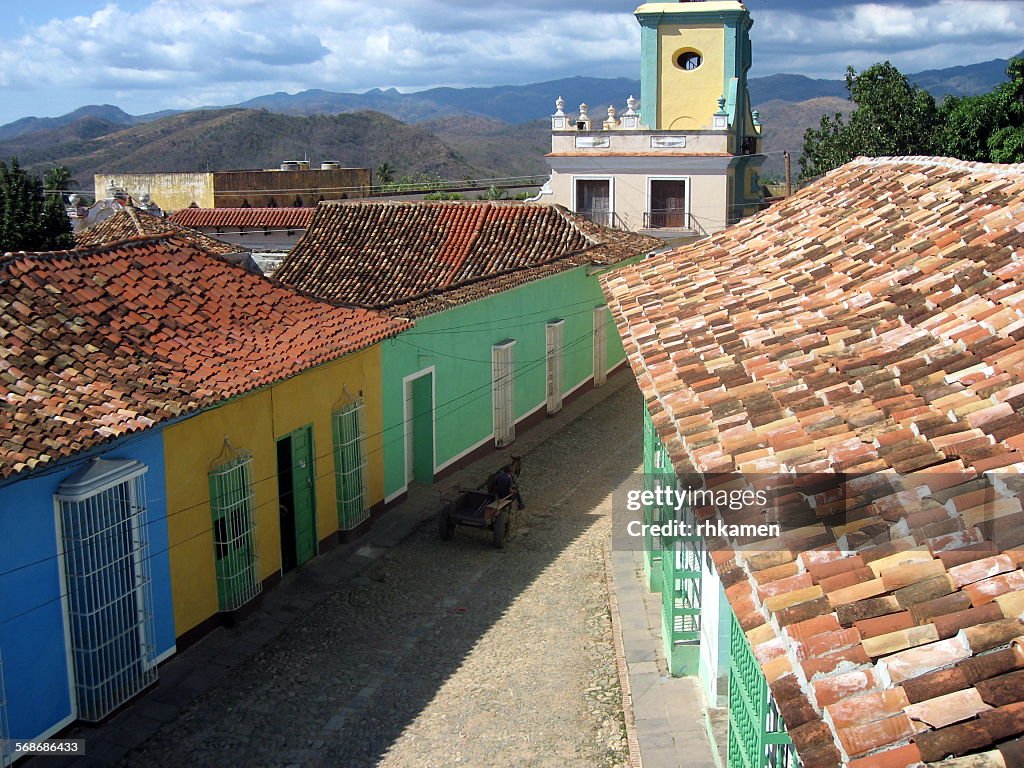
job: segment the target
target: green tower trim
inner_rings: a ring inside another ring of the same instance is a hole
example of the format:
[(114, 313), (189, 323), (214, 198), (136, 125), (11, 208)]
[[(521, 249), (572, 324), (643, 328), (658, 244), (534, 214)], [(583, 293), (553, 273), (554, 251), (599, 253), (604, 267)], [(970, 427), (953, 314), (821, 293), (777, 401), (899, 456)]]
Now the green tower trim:
[[(641, 123), (650, 129), (662, 129), (658, 122), (659, 42), (658, 28), (663, 24), (696, 24), (715, 22), (722, 24), (725, 30), (722, 94), (736, 93), (738, 87), (729, 83), (744, 79), (750, 64), (748, 32), (753, 23), (745, 7), (731, 10), (700, 11), (696, 10), (680, 11), (636, 12), (636, 17), (641, 27)], [(727, 106), (731, 126), (736, 126), (735, 119), (737, 114), (743, 115), (745, 96), (741, 93), (729, 98)], [(740, 34), (741, 24), (744, 34)]]

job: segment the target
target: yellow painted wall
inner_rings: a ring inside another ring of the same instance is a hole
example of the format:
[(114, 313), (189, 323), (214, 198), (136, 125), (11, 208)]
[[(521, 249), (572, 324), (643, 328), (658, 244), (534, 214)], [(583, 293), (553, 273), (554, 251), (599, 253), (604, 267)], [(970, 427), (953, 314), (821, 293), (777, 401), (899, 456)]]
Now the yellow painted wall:
[(148, 194), (153, 202), (166, 212), (170, 213), (187, 207), (194, 202), (201, 208), (214, 208), (214, 174), (206, 172), (178, 172), (174, 173), (150, 173), (94, 174), (95, 195), (97, 200), (104, 199), (108, 196), (107, 190), (111, 185), (124, 190), (138, 202), (143, 194)]
[(176, 636), (180, 636), (218, 612), (208, 474), (212, 463), (220, 456), (226, 435), (234, 447), (252, 451), (260, 580), (266, 579), (281, 569), (276, 452), (276, 440), (303, 426), (313, 424), (316, 483), (317, 539), (322, 540), (338, 530), (332, 445), (331, 413), (344, 397), (343, 384), (353, 396), (361, 391), (366, 399), (365, 424), (367, 435), (367, 485), (370, 505), (383, 500), (381, 372), (380, 344), (202, 413), (163, 431), (164, 440), (170, 558)]
[[(723, 93), (725, 32), (723, 26), (664, 24), (658, 28), (659, 63), (657, 128), (665, 130), (711, 129), (712, 116), (717, 110), (717, 100)], [(703, 63), (696, 70), (686, 71), (676, 66), (675, 59), (682, 50), (696, 50), (703, 58)]]

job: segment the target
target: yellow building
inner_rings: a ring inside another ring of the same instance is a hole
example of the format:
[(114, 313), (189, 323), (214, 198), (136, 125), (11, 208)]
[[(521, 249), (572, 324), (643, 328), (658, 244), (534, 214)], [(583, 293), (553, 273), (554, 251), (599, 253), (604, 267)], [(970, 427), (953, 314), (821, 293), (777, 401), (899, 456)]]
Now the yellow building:
[[(168, 531), (172, 549), (171, 571), (176, 631), (187, 646), (189, 637), (203, 634), (221, 613), (234, 611), (267, 586), (272, 586), (283, 574), (336, 544), (340, 536), (362, 524), (383, 502), (381, 378), (380, 344), (375, 345), (224, 403), (163, 431), (169, 516)], [(245, 461), (249, 487), (252, 537), (230, 516), (241, 495), (228, 480), (224, 534), (218, 538), (218, 475), (227, 476)], [(224, 545), (238, 544), (235, 552), (221, 552)]]
[(312, 207), (322, 200), (352, 199), (368, 196), (371, 190), (371, 171), (367, 168), (342, 168), (339, 163), (331, 161), (321, 162), (319, 168), (311, 168), (309, 161), (287, 161), (276, 169), (202, 172), (132, 173), (94, 174), (95, 199), (101, 200), (111, 197), (115, 190), (123, 191), (137, 201), (147, 198), (168, 214), (194, 205), (201, 208), (266, 207)]
[(610, 106), (606, 115), (591, 115), (583, 103), (575, 115), (564, 112), (565, 101), (559, 97), (552, 120), (551, 176), (541, 195), (599, 223), (643, 232), (668, 239), (716, 232), (760, 208), (761, 198), (757, 170), (761, 164), (761, 127), (757, 113), (751, 111), (746, 76), (751, 64), (750, 16), (745, 6), (736, 0), (711, 0), (704, 2), (646, 3), (634, 12), (641, 26), (641, 99), (628, 98), (623, 112)]
[(103, 320), (114, 362), (129, 380), (108, 390), (118, 412), (133, 431), (160, 427), (163, 473), (159, 477), (166, 518), (170, 581), (166, 597), (173, 606), (174, 634), (179, 648), (247, 605), (285, 572), (298, 567), (367, 522), (383, 504), (381, 342), (411, 325), (370, 310), (334, 306), (307, 296), (208, 253), (202, 238), (172, 233), (143, 235), (114, 226), (109, 232), (116, 245), (92, 242), (80, 250), (99, 259), (89, 296), (112, 294), (112, 308)]

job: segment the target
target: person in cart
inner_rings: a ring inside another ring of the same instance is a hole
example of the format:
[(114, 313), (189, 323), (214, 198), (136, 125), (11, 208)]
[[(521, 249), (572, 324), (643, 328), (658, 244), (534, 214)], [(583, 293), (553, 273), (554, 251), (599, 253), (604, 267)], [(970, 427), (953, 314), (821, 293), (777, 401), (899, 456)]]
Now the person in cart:
[(523, 510), (526, 508), (521, 496), (516, 479), (512, 472), (511, 465), (505, 465), (498, 470), (495, 474), (492, 483), (492, 491), (497, 498), (500, 499), (511, 497), (515, 499), (518, 505), (518, 510)]

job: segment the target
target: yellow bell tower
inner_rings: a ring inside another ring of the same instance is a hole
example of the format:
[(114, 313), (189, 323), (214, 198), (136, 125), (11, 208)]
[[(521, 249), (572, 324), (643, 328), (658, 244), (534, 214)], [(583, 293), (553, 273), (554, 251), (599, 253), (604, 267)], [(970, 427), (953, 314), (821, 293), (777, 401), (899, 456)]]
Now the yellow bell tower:
[(565, 112), (566, 101), (559, 96), (551, 117), (552, 143), (548, 159), (552, 175), (537, 199), (548, 198), (598, 223), (646, 232), (671, 241), (711, 234), (761, 209), (763, 205), (758, 170), (763, 161), (759, 115), (751, 109), (746, 77), (751, 64), (750, 13), (739, 0), (694, 1), (645, 3), (634, 11), (641, 28), (641, 98), (625, 98), (625, 109), (609, 104), (606, 115), (591, 115), (589, 105), (580, 103), (577, 115)]
[[(736, 0), (699, 1), (643, 4), (634, 12), (641, 26), (641, 114), (649, 128), (664, 130), (712, 130), (722, 126), (714, 118), (725, 113), (728, 125), (736, 139), (734, 151), (743, 152), (744, 139), (759, 139), (759, 132), (751, 113), (747, 88), (747, 75), (751, 62), (750, 30), (752, 21), (746, 7)], [(752, 151), (751, 142), (746, 143), (747, 152)]]

